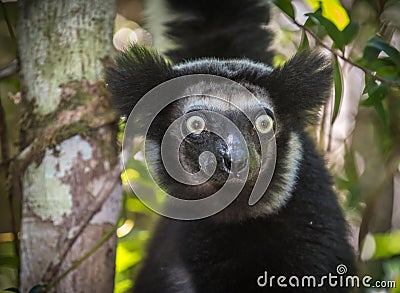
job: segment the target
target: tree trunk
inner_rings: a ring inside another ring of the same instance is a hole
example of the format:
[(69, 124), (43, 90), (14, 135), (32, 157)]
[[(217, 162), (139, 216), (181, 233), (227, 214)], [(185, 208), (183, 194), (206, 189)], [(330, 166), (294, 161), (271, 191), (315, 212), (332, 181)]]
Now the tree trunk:
[(19, 18), (18, 29), (21, 70), (22, 90), (26, 112), (22, 125), (22, 167), (21, 184), (14, 184), (14, 190), (18, 193), (19, 185), (23, 198), (21, 237), (21, 265), (20, 282), (21, 292), (26, 292), (37, 284), (51, 284), (51, 292), (113, 292), (116, 237), (112, 236), (97, 250), (62, 279), (57, 278), (103, 239), (105, 234), (114, 228), (119, 215), (121, 190), (119, 182), (119, 163), (117, 155), (115, 117), (109, 110), (107, 92), (102, 81), (104, 66), (112, 51), (112, 39), (114, 16), (114, 0), (67, 0), (53, 1), (19, 1)]

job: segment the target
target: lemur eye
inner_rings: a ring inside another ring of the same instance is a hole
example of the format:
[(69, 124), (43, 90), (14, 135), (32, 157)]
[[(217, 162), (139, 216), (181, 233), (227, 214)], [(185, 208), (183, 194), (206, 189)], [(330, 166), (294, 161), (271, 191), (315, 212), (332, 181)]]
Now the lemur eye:
[(187, 119), (186, 123), (187, 129), (188, 129), (190, 133), (199, 134), (204, 130), (205, 126), (205, 121), (202, 117), (198, 116), (191, 116), (191, 117)]
[(261, 133), (267, 133), (271, 131), (272, 130), (274, 121), (273, 120), (269, 115), (265, 114), (263, 114), (258, 117), (255, 122), (256, 129)]

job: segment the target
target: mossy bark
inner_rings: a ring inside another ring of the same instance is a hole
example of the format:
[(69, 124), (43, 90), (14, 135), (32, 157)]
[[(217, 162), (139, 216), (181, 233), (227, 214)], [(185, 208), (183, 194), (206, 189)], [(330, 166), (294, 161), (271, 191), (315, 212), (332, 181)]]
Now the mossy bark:
[[(18, 28), (22, 91), (26, 107), (23, 123), (23, 148), (32, 145), (39, 149), (27, 164), (21, 178), (23, 201), (21, 236), (21, 267), (20, 282), (21, 292), (26, 292), (36, 284), (50, 283), (93, 247), (118, 220), (121, 200), (121, 187), (112, 170), (118, 169), (119, 164), (115, 147), (116, 129), (110, 122), (106, 91), (101, 83), (105, 62), (112, 53), (112, 36), (115, 6), (112, 0), (101, 1), (97, 0), (47, 1), (19, 1), (19, 21)], [(53, 292), (113, 292), (116, 238), (112, 237), (89, 258), (52, 288)], [(110, 190), (107, 195), (100, 195), (108, 186)], [(101, 201), (101, 208), (93, 209)]]

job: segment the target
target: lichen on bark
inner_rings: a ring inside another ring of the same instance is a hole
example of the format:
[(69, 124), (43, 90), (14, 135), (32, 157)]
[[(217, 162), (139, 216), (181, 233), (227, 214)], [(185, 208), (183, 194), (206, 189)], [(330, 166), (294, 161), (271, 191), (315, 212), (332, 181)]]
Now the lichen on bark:
[[(19, 1), (19, 14), (18, 27), (23, 99), (27, 105), (22, 127), (22, 145), (28, 154), (27, 168), (22, 175), (23, 201), (21, 236), (21, 292), (28, 292), (33, 286), (43, 282), (50, 282), (96, 244), (107, 231), (117, 222), (121, 200), (121, 189), (119, 184), (108, 186), (111, 191), (101, 196), (105, 200), (101, 209), (92, 209), (99, 204), (98, 193), (105, 189), (97, 183), (115, 181), (119, 165), (115, 143), (116, 136), (115, 115), (109, 110), (108, 95), (102, 81), (105, 60), (109, 59), (112, 52), (112, 39), (115, 2), (110, 0), (102, 1), (98, 0), (48, 1), (34, 0), (30, 1)], [(81, 265), (53, 288), (53, 292), (112, 292), (113, 288), (116, 237), (113, 237)], [(88, 209), (94, 211), (93, 217), (87, 218)], [(81, 231), (78, 235), (73, 231)]]
[(58, 147), (59, 151), (56, 156), (51, 149), (47, 149), (43, 160), (38, 165), (34, 162), (29, 165), (25, 173), (23, 190), (30, 195), (27, 199), (27, 205), (34, 215), (39, 217), (43, 220), (48, 220), (52, 221), (54, 225), (61, 225), (64, 216), (69, 216), (72, 211), (72, 199), (70, 185), (62, 181), (67, 172), (69, 172), (79, 154), (82, 160), (87, 160), (91, 159), (92, 153), (92, 147), (78, 136), (73, 137), (63, 141)]
[(109, 55), (112, 50), (112, 43), (107, 40), (112, 40), (114, 3), (110, 1), (90, 1), (86, 4), (82, 1), (64, 1), (32, 1), (28, 4), (23, 4), (26, 8), (20, 9), (19, 31), (23, 33), (23, 38), (20, 38), (20, 57), (24, 75), (24, 84), (28, 90), (25, 97), (29, 100), (35, 100), (37, 105), (35, 112), (45, 115), (55, 110), (60, 102), (60, 85), (71, 80), (79, 80), (83, 78), (90, 80), (103, 79), (103, 68), (102, 59)]

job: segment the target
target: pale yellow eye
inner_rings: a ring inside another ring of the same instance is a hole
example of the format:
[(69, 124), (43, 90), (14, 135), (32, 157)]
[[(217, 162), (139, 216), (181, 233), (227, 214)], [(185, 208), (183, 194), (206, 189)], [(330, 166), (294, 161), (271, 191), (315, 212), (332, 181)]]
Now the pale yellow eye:
[(265, 114), (263, 114), (258, 117), (255, 122), (256, 129), (261, 133), (266, 133), (270, 132), (273, 128), (273, 120), (269, 115)]
[(205, 121), (202, 117), (198, 116), (191, 116), (186, 122), (187, 129), (188, 129), (190, 133), (199, 134), (204, 130), (205, 126)]

